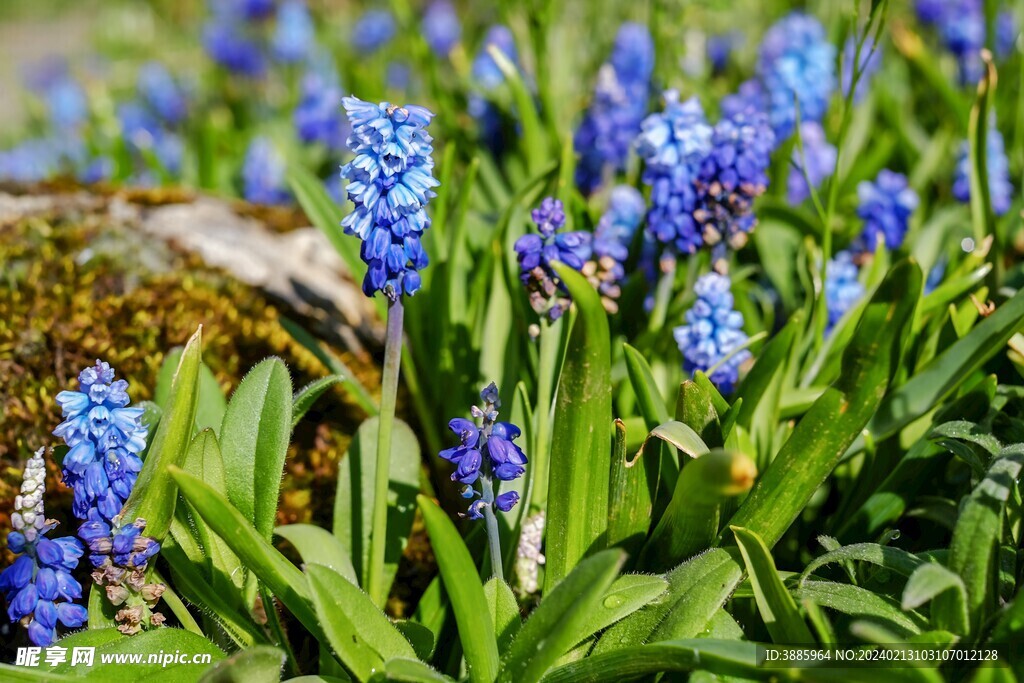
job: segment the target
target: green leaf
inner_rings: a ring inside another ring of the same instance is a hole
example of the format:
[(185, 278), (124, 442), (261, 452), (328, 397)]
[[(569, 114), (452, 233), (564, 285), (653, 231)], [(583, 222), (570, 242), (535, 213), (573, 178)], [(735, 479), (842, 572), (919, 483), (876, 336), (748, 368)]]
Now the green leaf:
[(985, 72), (978, 84), (976, 99), (970, 113), (968, 129), (970, 169), (970, 204), (973, 230), (976, 242), (980, 244), (986, 236), (993, 235), (998, 239), (989, 183), (989, 169), (987, 157), (987, 138), (990, 125), (990, 109), (994, 106), (992, 94), (996, 85), (996, 71), (990, 56), (982, 56)]
[(360, 247), (358, 238), (345, 236), (340, 225), (343, 217), (343, 210), (330, 197), (320, 181), (311, 173), (299, 164), (290, 164), (287, 173), (287, 179), (299, 204), (309, 219), (329, 240), (343, 260), (353, 279), (357, 282), (361, 281), (366, 271), (366, 266), (359, 254)]
[(611, 547), (620, 547), (630, 554), (639, 551), (647, 534), (650, 523), (653, 502), (657, 489), (657, 465), (649, 466), (646, 459), (639, 457), (629, 461), (626, 448), (626, 430), (623, 421), (616, 419), (614, 424), (615, 436), (610, 475), (609, 512), (607, 544)]
[(115, 615), (116, 611), (113, 605), (106, 598), (105, 593), (105, 589), (97, 584), (94, 583), (89, 586), (88, 609), (88, 629), (93, 630), (110, 628), (116, 626)]
[(602, 548), (607, 529), (612, 417), (611, 396), (610, 335), (607, 316), (597, 292), (581, 274), (561, 264), (554, 264), (555, 268), (572, 297), (577, 313), (570, 335), (558, 384), (551, 452), (559, 456), (551, 460), (547, 518), (547, 544), (544, 594), (548, 594), (584, 557)]
[(653, 428), (645, 439), (644, 444), (635, 457), (641, 457), (644, 449), (650, 440), (656, 438), (670, 444), (692, 458), (697, 458), (709, 452), (709, 447), (695, 431), (687, 424), (677, 421), (670, 421)]
[(691, 638), (701, 634), (732, 592), (742, 576), (743, 570), (737, 559), (738, 550), (713, 549), (683, 563), (665, 575), (669, 585), (668, 591), (660, 600), (641, 609), (612, 626), (604, 633), (595, 646), (593, 655), (624, 647), (677, 638)]
[[(209, 581), (216, 592), (235, 603), (244, 611), (244, 602), (240, 590), (244, 584), (246, 570), (224, 541), (211, 532), (187, 502), (175, 512), (182, 524), (172, 524), (171, 531), (178, 543), (184, 548), (188, 542), (182, 536), (191, 532), (199, 544), (199, 557), (190, 557), (194, 561), (200, 561), (206, 564), (205, 578)], [(182, 469), (211, 486), (214, 490), (222, 492), (226, 490), (223, 460), (217, 438), (211, 429), (205, 429), (193, 439), (186, 454)]]
[(760, 352), (754, 365), (737, 390), (736, 395), (743, 400), (736, 419), (738, 425), (749, 431), (762, 456), (759, 464), (766, 465), (771, 451), (771, 439), (779, 418), (779, 407), (784, 378), (797, 333), (803, 329), (804, 323), (802, 312), (797, 311), (786, 325)]
[(600, 600), (587, 615), (583, 627), (579, 630), (582, 634), (580, 641), (590, 637), (653, 602), (667, 592), (669, 584), (663, 577), (639, 574), (625, 574), (616, 578)]
[(774, 642), (782, 644), (811, 644), (815, 641), (803, 619), (792, 596), (782, 583), (769, 550), (763, 541), (754, 533), (746, 529), (733, 526), (731, 528), (741, 552), (753, 590), (759, 614)]
[(753, 485), (757, 475), (757, 469), (752, 459), (743, 454), (716, 449), (686, 463), (677, 481), (672, 498), (647, 542), (640, 557), (640, 566), (656, 571), (663, 571), (691, 556), (712, 546), (718, 531), (719, 507), (727, 499), (747, 493)]
[(443, 510), (423, 495), (416, 497), (424, 522), (438, 561), (440, 574), (451, 603), (458, 627), (458, 632), (466, 660), (470, 680), (474, 683), (493, 683), (498, 673), (499, 659), (496, 636), (487, 606), (487, 599), (476, 567), (457, 530)]
[(669, 422), (671, 418), (670, 414), (656, 382), (650, 367), (643, 355), (636, 349), (628, 344), (623, 344), (626, 367), (630, 382), (637, 399), (638, 407), (650, 430), (657, 425)]
[(284, 363), (276, 358), (268, 358), (258, 364), (245, 376), (232, 396), (221, 428), (220, 439), (228, 498), (244, 517), (252, 522), (259, 533), (268, 541), (271, 537), (277, 508), (281, 479), (291, 431), (292, 390), (290, 377)]
[(732, 640), (705, 639), (670, 641), (624, 648), (563, 665), (549, 673), (544, 679), (544, 683), (589, 683), (599, 681), (611, 681), (628, 680), (665, 672), (706, 671), (716, 675), (746, 679), (761, 679), (769, 677), (787, 680), (786, 670), (778, 668), (764, 669), (758, 665), (758, 644)]
[(329, 389), (335, 385), (345, 383), (346, 377), (337, 374), (318, 379), (296, 392), (293, 398), (292, 415), (292, 430), (297, 425), (316, 401)]
[[(205, 364), (201, 364), (199, 370), (199, 385), (195, 424), (197, 432), (208, 428), (219, 430), (226, 406), (226, 400), (214, 375)], [(154, 401), (162, 409), (166, 409), (170, 398), (173, 380), (183, 352), (183, 347), (176, 347), (167, 353), (158, 373), (154, 395)]]
[[(338, 480), (334, 511), (333, 533), (349, 551), (353, 566), (362, 586), (368, 586), (369, 558), (369, 540), (372, 532), (373, 496), (376, 466), (377, 437), (379, 420), (375, 417), (363, 422), (359, 427), (339, 467)], [(415, 509), (415, 498), (418, 490), (421, 459), (419, 444), (415, 434), (405, 422), (395, 418), (392, 434), (390, 480), (388, 498), (388, 532), (385, 549), (384, 586), (390, 587), (396, 573), (401, 554), (411, 533)]]
[[(969, 619), (966, 588), (960, 576), (941, 565), (933, 563), (923, 563), (910, 577), (904, 589), (900, 606), (907, 611), (915, 609), (947, 591), (951, 591), (951, 599), (948, 604), (949, 612), (942, 618), (948, 618), (952, 633), (966, 633), (969, 628)], [(932, 615), (934, 620), (937, 615)]]
[(275, 527), (274, 533), (291, 543), (298, 551), (304, 564), (317, 564), (329, 567), (357, 586), (358, 580), (348, 552), (336, 536), (322, 528), (311, 524), (297, 523)]
[(760, 536), (769, 547), (774, 545), (807, 504), (813, 494), (826, 479), (872, 415), (892, 377), (898, 370), (909, 328), (912, 322), (921, 287), (921, 272), (913, 261), (905, 261), (893, 267), (879, 286), (865, 309), (851, 341), (844, 352), (841, 375), (814, 404), (797, 426), (732, 519), (730, 525), (749, 529)]
[(890, 546), (885, 546), (875, 543), (863, 543), (839, 547), (816, 558), (806, 566), (799, 579), (801, 583), (805, 580), (819, 568), (834, 563), (847, 563), (853, 561), (861, 561), (873, 564), (895, 572), (908, 578), (927, 561), (921, 558), (901, 549)]
[(201, 361), (201, 326), (187, 343), (173, 380), (165, 411), (150, 445), (147, 456), (134, 488), (122, 511), (124, 520), (146, 519), (146, 535), (162, 542), (170, 526), (178, 493), (168, 471), (183, 462), (192, 437), (199, 389), (198, 374)]
[(625, 560), (625, 555), (619, 550), (612, 549), (600, 552), (584, 560), (550, 592), (542, 600), (540, 604), (527, 620), (509, 650), (498, 678), (498, 683), (536, 683), (555, 662), (572, 646), (592, 634), (588, 631), (592, 624), (590, 617), (600, 604), (605, 593), (612, 584)]
[[(1021, 319), (1024, 315), (1024, 288), (974, 327), (967, 335), (953, 343), (925, 368), (887, 395), (868, 424), (867, 429), (876, 441), (889, 437), (927, 413), (975, 371), (1002, 349), (1019, 328)], [(863, 449), (863, 439), (859, 439), (850, 450), (854, 452)]]
[(277, 648), (269, 646), (260, 646), (243, 650), (215, 664), (204, 672), (198, 683), (276, 683), (281, 680), (282, 668), (286, 659), (285, 653)]
[(428, 661), (432, 658), (435, 646), (436, 646), (434, 633), (427, 627), (415, 621), (409, 620), (399, 620), (393, 622), (395, 627), (412, 646), (418, 658), (423, 661)]
[(520, 611), (518, 603), (508, 584), (496, 577), (491, 577), (483, 587), (493, 622), (499, 651), (507, 651), (510, 644), (519, 632), (521, 625)]
[[(724, 444), (724, 438), (719, 418), (721, 414), (715, 406), (715, 399), (704, 383), (700, 383), (695, 380), (685, 380), (680, 387), (676, 408), (676, 420), (686, 425), (699, 436), (708, 448), (721, 448)], [(696, 377), (703, 377), (702, 373), (698, 372)]]
[(902, 610), (900, 604), (887, 596), (881, 595), (857, 586), (824, 581), (806, 581), (793, 592), (798, 600), (809, 600), (819, 605), (859, 619), (864, 619), (878, 623), (889, 629), (899, 637), (907, 637), (918, 634), (927, 628), (928, 622), (916, 612)]
[(219, 492), (197, 478), (177, 468), (172, 468), (172, 475), (182, 493), (210, 528), (223, 539), (244, 565), (260, 579), (313, 635), (319, 639), (321, 634), (317, 618), (310, 606), (306, 580), (302, 573), (267, 541), (238, 510), (233, 507)]
[(396, 657), (415, 659), (416, 655), (411, 645), (367, 596), (348, 580), (330, 568), (322, 565), (308, 564), (306, 569), (312, 601), (326, 637), (336, 655), (355, 676), (359, 681), (368, 681), (375, 670), (380, 669), (386, 660)]
[[(1016, 444), (1005, 449), (992, 461), (985, 477), (961, 503), (960, 512), (953, 534), (947, 567), (961, 577), (967, 592), (967, 605), (970, 618), (970, 633), (976, 633), (996, 608), (997, 598), (996, 590), (998, 565), (997, 549), (1002, 537), (1004, 515), (1007, 503), (1020, 478), (1024, 461), (1024, 444)], [(947, 592), (933, 600), (932, 609), (938, 627), (953, 631), (960, 613), (955, 593)]]
[(237, 599), (233, 601), (221, 591), (216, 591), (207, 577), (201, 574), (197, 567), (185, 554), (181, 547), (172, 541), (162, 545), (161, 554), (169, 563), (175, 587), (192, 603), (203, 607), (205, 611), (239, 647), (250, 647), (255, 643), (266, 641), (266, 637), (261, 629), (246, 612), (240, 611), (236, 605)]
[(383, 672), (378, 672), (371, 680), (375, 683), (379, 681), (384, 681), (400, 683), (455, 683), (453, 679), (433, 669), (428, 665), (422, 662), (408, 659), (393, 659), (386, 662)]
[(534, 174), (539, 172), (548, 158), (548, 148), (534, 101), (534, 98), (513, 61), (494, 45), (488, 47), (488, 52), (502, 73), (511, 91), (521, 125), (529, 171)]

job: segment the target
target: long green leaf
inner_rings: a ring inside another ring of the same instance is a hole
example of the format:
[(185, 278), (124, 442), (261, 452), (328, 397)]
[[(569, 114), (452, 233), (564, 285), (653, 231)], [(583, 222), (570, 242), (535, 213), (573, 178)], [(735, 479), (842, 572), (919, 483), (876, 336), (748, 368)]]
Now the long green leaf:
[(625, 424), (620, 420), (615, 420), (615, 437), (610, 476), (609, 511), (607, 544), (611, 547), (620, 547), (628, 553), (635, 553), (641, 548), (649, 527), (653, 501), (657, 491), (657, 465), (649, 466), (647, 459), (640, 457), (630, 460), (627, 454)]
[(309, 592), (324, 633), (337, 656), (359, 681), (368, 681), (376, 670), (380, 670), (386, 660), (396, 657), (416, 659), (415, 652), (409, 643), (368, 597), (347, 579), (328, 567), (310, 563), (306, 568), (309, 584)]
[(284, 652), (277, 648), (269, 646), (260, 646), (243, 650), (217, 663), (203, 673), (198, 683), (276, 683), (281, 680), (281, 675), (286, 656)]
[(538, 607), (527, 620), (509, 650), (498, 679), (499, 683), (536, 683), (570, 647), (589, 636), (590, 618), (617, 575), (625, 559), (623, 552), (615, 549), (601, 552), (583, 561), (543, 599)]
[(321, 636), (318, 620), (310, 605), (306, 581), (302, 573), (267, 541), (239, 511), (235, 508), (217, 491), (197, 478), (177, 468), (172, 468), (172, 476), (180, 488), (182, 494), (192, 505), (209, 527), (224, 540), (245, 566), (259, 578), (316, 638)]
[(900, 604), (887, 596), (881, 595), (857, 586), (824, 581), (806, 581), (794, 591), (795, 597), (802, 601), (809, 600), (819, 605), (859, 619), (867, 619), (881, 623), (899, 637), (909, 637), (920, 633), (927, 628), (929, 622), (915, 612), (902, 610)]
[(311, 524), (297, 524), (277, 526), (273, 532), (290, 543), (297, 549), (305, 564), (317, 564), (329, 567), (357, 586), (358, 580), (349, 553), (336, 536), (322, 528)]
[(379, 672), (372, 677), (371, 682), (420, 683), (455, 683), (453, 679), (433, 669), (428, 665), (422, 662), (406, 659), (393, 659), (386, 662), (383, 672)]
[[(952, 344), (927, 366), (889, 394), (880, 404), (877, 411), (868, 424), (867, 429), (877, 441), (891, 436), (915, 420), (923, 416), (954, 390), (960, 383), (1002, 349), (1020, 327), (1020, 321), (1024, 314), (1024, 290), (1020, 290), (1010, 299), (1002, 304), (990, 315), (985, 318), (965, 336)], [(863, 448), (863, 439), (859, 439), (850, 450), (854, 452)]]
[(276, 358), (268, 358), (255, 366), (242, 381), (231, 397), (220, 433), (221, 450), (223, 458), (228, 499), (250, 521), (266, 540), (271, 538), (277, 508), (281, 479), (291, 431), (292, 389), (288, 371), (283, 362)]
[[(948, 612), (942, 616), (942, 620), (948, 620), (952, 633), (966, 633), (969, 628), (969, 619), (966, 588), (960, 576), (941, 565), (934, 563), (924, 563), (910, 577), (904, 589), (900, 606), (905, 610), (915, 609), (949, 591), (952, 598), (946, 608)], [(932, 618), (934, 622), (939, 615), (935, 614)]]
[(458, 627), (459, 637), (465, 654), (470, 680), (474, 683), (493, 683), (498, 673), (499, 658), (494, 627), (489, 615), (485, 593), (476, 567), (457, 530), (444, 512), (432, 501), (421, 495), (417, 501), (438, 560), (440, 574), (450, 599)]
[(610, 335), (607, 316), (596, 291), (581, 274), (561, 264), (554, 264), (555, 268), (571, 295), (578, 312), (569, 340), (558, 384), (551, 452), (559, 456), (551, 460), (547, 520), (547, 558), (544, 593), (548, 593), (587, 555), (601, 549), (607, 528), (611, 445), (611, 390)]
[(633, 391), (637, 398), (638, 407), (648, 426), (649, 430), (656, 426), (670, 421), (670, 414), (648, 363), (641, 353), (636, 349), (628, 344), (623, 344), (625, 362), (627, 371)]
[(714, 549), (691, 559), (664, 575), (670, 586), (662, 599), (641, 609), (609, 628), (595, 645), (594, 654), (655, 641), (695, 637), (702, 633), (729, 596), (744, 573), (736, 550)]
[(346, 376), (335, 374), (316, 380), (300, 390), (293, 396), (292, 419), (292, 425), (293, 429), (317, 400), (329, 389), (335, 385), (345, 383)]
[(814, 404), (801, 421), (732, 519), (730, 525), (749, 529), (759, 535), (770, 548), (776, 543), (828, 476), (868, 421), (898, 368), (921, 289), (921, 273), (915, 262), (904, 261), (894, 267), (877, 289), (861, 318), (853, 338), (844, 353), (841, 376)]
[(508, 647), (519, 632), (521, 625), (521, 619), (518, 603), (508, 584), (496, 577), (491, 577), (484, 586), (484, 592), (487, 600), (494, 626), (499, 651), (507, 651)]
[(748, 492), (756, 479), (757, 469), (752, 459), (743, 454), (716, 449), (686, 463), (677, 481), (673, 496), (641, 553), (639, 564), (646, 569), (663, 572), (689, 557), (712, 546), (718, 531), (719, 506), (728, 499)]
[[(333, 532), (348, 551), (361, 586), (368, 586), (369, 558), (369, 540), (372, 532), (373, 500), (379, 418), (374, 417), (363, 422), (358, 429), (339, 467), (334, 513)], [(388, 498), (388, 533), (385, 546), (384, 585), (389, 589), (397, 571), (398, 563), (412, 530), (421, 461), (419, 442), (415, 434), (405, 422), (395, 418), (391, 439), (391, 462)]]
[(616, 578), (597, 605), (587, 614), (585, 624), (580, 630), (581, 640), (590, 637), (658, 599), (668, 591), (668, 582), (660, 576), (637, 574), (625, 574)]
[(171, 526), (178, 491), (168, 471), (183, 462), (192, 437), (199, 389), (198, 374), (201, 361), (202, 331), (201, 326), (187, 343), (174, 377), (166, 409), (151, 443), (146, 459), (133, 490), (122, 511), (124, 520), (146, 519), (146, 535), (161, 541)]
[(731, 528), (741, 552), (753, 590), (758, 610), (765, 625), (774, 642), (782, 644), (811, 644), (815, 641), (801, 615), (793, 598), (780, 579), (773, 559), (766, 545), (756, 534), (748, 530), (733, 526)]
[[(997, 600), (996, 586), (997, 550), (1002, 538), (1004, 513), (1009, 499), (1017, 484), (1024, 466), (1024, 444), (1016, 444), (1003, 450), (992, 462), (985, 477), (962, 503), (953, 536), (948, 563), (949, 569), (960, 575), (967, 590), (967, 603), (970, 620), (970, 633), (977, 633), (985, 619), (994, 611)], [(955, 593), (944, 593), (933, 602), (932, 608), (939, 627), (952, 631), (960, 614)]]

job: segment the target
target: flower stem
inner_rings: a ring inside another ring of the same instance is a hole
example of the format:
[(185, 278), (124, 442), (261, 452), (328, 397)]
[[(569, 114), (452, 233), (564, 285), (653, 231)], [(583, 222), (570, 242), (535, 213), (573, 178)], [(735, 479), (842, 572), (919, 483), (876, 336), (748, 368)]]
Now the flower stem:
[(483, 507), (487, 534), (492, 576), (503, 581), (503, 566), (498, 525), (496, 516), (493, 509), (494, 498), (493, 483), (489, 478), (483, 478), (482, 483), (482, 500), (487, 504)]
[(384, 566), (387, 531), (387, 512), (390, 475), (391, 439), (393, 430), (403, 337), (404, 309), (401, 295), (389, 301), (379, 420), (373, 506), (373, 522), (370, 540), (369, 567), (367, 591), (376, 604), (382, 607), (387, 598), (388, 587), (384, 584)]
[(541, 317), (541, 332), (539, 338), (539, 356), (538, 385), (536, 413), (536, 433), (531, 456), (533, 460), (533, 471), (532, 476), (534, 484), (530, 504), (538, 509), (543, 508), (546, 502), (548, 485), (548, 458), (550, 447), (550, 420), (555, 368), (557, 363), (561, 337), (561, 326), (550, 323), (546, 317)]

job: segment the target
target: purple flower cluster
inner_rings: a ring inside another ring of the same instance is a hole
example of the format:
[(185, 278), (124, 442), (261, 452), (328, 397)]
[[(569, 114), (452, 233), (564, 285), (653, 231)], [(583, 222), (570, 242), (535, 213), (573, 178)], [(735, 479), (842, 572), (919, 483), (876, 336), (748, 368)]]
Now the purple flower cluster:
[[(986, 162), (988, 187), (993, 211), (999, 217), (1009, 212), (1013, 197), (1013, 186), (1010, 179), (1009, 163), (1006, 154), (1003, 136), (995, 126), (990, 126), (986, 138)], [(970, 174), (971, 168), (969, 143), (965, 140), (961, 146), (957, 162), (953, 187), (953, 195), (959, 201), (967, 204), (970, 200), (971, 191), (970, 184)]]
[(865, 294), (865, 288), (858, 278), (859, 270), (851, 251), (839, 251), (828, 264), (825, 286), (825, 293), (828, 316), (828, 323), (827, 328), (829, 332), (838, 322)]
[(749, 339), (743, 330), (744, 319), (741, 313), (733, 309), (734, 301), (728, 277), (712, 272), (700, 277), (695, 286), (697, 300), (685, 316), (686, 324), (674, 329), (674, 336), (684, 359), (684, 369), (689, 373), (710, 371), (709, 378), (723, 393), (730, 393), (738, 381), (741, 366), (752, 357), (747, 349), (739, 350)]
[(695, 180), (696, 196), (693, 218), (700, 227), (704, 243), (713, 246), (723, 241), (735, 250), (743, 247), (756, 223), (752, 202), (766, 191), (769, 182), (767, 172), (775, 142), (775, 137), (766, 114), (755, 110), (748, 110), (721, 119), (714, 127), (711, 150), (703, 160)]
[(74, 537), (51, 539), (46, 535), (58, 525), (54, 520), (46, 520), (44, 507), (45, 475), (44, 451), (40, 449), (26, 464), (20, 493), (15, 500), (15, 509), (11, 516), (12, 531), (7, 536), (7, 549), (18, 556), (11, 565), (0, 572), (0, 590), (8, 604), (7, 614), (12, 623), (19, 622), (26, 627), (29, 639), (37, 646), (46, 647), (55, 641), (57, 624), (70, 628), (78, 628), (85, 624), (88, 616), (86, 608), (73, 602), (82, 598), (82, 587), (72, 575), (84, 550), (80, 542)]
[(288, 204), (291, 200), (291, 194), (287, 187), (285, 160), (266, 137), (257, 137), (251, 141), (244, 158), (242, 171), (243, 195), (247, 201), (258, 204), (275, 205)]
[(665, 93), (665, 109), (644, 119), (636, 143), (638, 152), (645, 163), (643, 180), (651, 189), (651, 204), (647, 217), (647, 229), (663, 246), (678, 254), (692, 254), (704, 244), (700, 228), (692, 214), (696, 207), (697, 195), (694, 183), (703, 162), (712, 149), (713, 128), (707, 123), (701, 103), (695, 97), (681, 103), (678, 93), (673, 90)]
[(551, 266), (552, 262), (558, 261), (576, 270), (582, 270), (585, 263), (591, 256), (591, 234), (583, 231), (558, 233), (565, 226), (566, 218), (562, 202), (549, 196), (533, 211), (531, 216), (540, 234), (529, 233), (519, 238), (514, 245), (521, 272), (520, 277), (528, 292), (531, 306), (535, 312), (553, 321), (558, 319), (565, 312), (570, 302), (558, 276)]
[(402, 107), (385, 102), (376, 105), (351, 97), (345, 97), (343, 103), (353, 130), (346, 143), (356, 157), (341, 168), (341, 176), (349, 180), (346, 192), (356, 208), (341, 222), (346, 234), (356, 235), (362, 240), (361, 257), (369, 267), (363, 282), (363, 291), (368, 297), (379, 291), (392, 298), (414, 294), (421, 286), (419, 271), (427, 265), (428, 258), (420, 239), (430, 224), (425, 208), (439, 183), (433, 176), (432, 139), (426, 129), (434, 115), (424, 107), (409, 105)]
[(581, 157), (576, 170), (576, 181), (582, 192), (589, 194), (599, 187), (607, 173), (615, 173), (624, 169), (633, 141), (647, 112), (651, 75), (654, 64), (654, 48), (652, 39), (646, 27), (636, 23), (626, 23), (619, 29), (610, 61), (601, 67), (593, 100), (574, 136), (574, 147)]
[(433, 52), (440, 57), (447, 57), (450, 52), (461, 39), (461, 24), (455, 9), (449, 0), (435, 0), (427, 8), (422, 17), (422, 31), (425, 39)]
[(310, 71), (303, 79), (301, 87), (301, 98), (293, 113), (293, 122), (299, 138), (304, 143), (318, 143), (324, 145), (329, 151), (338, 151), (343, 148), (348, 134), (348, 126), (342, 114), (342, 104), (343, 94), (334, 74), (325, 74), (318, 71)]
[(55, 397), (63, 412), (64, 420), (52, 433), (63, 439), (70, 449), (64, 459), (64, 481), (74, 492), (72, 511), (76, 518), (96, 517), (109, 521), (118, 515), (133, 488), (142, 463), (139, 455), (146, 446), (147, 429), (142, 423), (143, 409), (129, 406), (128, 383), (124, 380), (115, 380), (115, 371), (109, 364), (97, 360), (95, 364), (79, 373), (79, 391), (62, 391)]
[(787, 180), (787, 199), (792, 204), (800, 204), (811, 196), (811, 187), (818, 188), (824, 180), (833, 173), (837, 156), (837, 148), (828, 142), (825, 132), (821, 125), (815, 122), (806, 122), (801, 124), (799, 131), (804, 154), (802, 159), (799, 148), (794, 147), (791, 160), (792, 165)]
[[(457, 417), (449, 422), (449, 428), (459, 439), (459, 445), (439, 452), (439, 456), (455, 465), (457, 470), (451, 475), (451, 479), (464, 485), (462, 495), (466, 498), (481, 497), (469, 505), (468, 516), (472, 519), (482, 519), (485, 507), (492, 506), (503, 512), (509, 512), (519, 499), (519, 494), (512, 490), (494, 497), (493, 480), (512, 481), (523, 475), (528, 459), (515, 440), (521, 435), (521, 429), (510, 423), (497, 421), (498, 411), (501, 405), (496, 385), (492, 382), (480, 392), (483, 407), (473, 406), (471, 412), (476, 421)], [(479, 485), (479, 490), (473, 485)]]
[(629, 250), (646, 208), (643, 198), (639, 191), (630, 186), (620, 185), (612, 189), (607, 208), (596, 227), (593, 236), (593, 258), (584, 265), (583, 272), (601, 295), (603, 305), (609, 313), (617, 312), (622, 283), (625, 279), (625, 263), (629, 256)]
[(874, 252), (880, 239), (886, 248), (892, 250), (898, 249), (902, 245), (909, 226), (909, 220), (918, 204), (917, 194), (909, 186), (906, 176), (883, 168), (874, 182), (862, 181), (858, 186), (859, 205), (856, 214), (864, 220), (864, 227), (857, 246), (863, 251)]

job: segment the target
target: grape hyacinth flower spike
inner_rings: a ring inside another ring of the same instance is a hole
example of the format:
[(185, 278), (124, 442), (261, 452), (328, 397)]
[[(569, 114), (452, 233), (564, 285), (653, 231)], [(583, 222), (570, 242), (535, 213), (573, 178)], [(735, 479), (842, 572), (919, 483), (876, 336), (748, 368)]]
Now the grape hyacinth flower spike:
[(665, 95), (665, 109), (644, 119), (636, 144), (638, 153), (645, 162), (643, 180), (651, 189), (651, 204), (647, 216), (647, 230), (673, 256), (694, 254), (703, 244), (702, 232), (693, 215), (697, 200), (694, 182), (705, 158), (712, 149), (713, 130), (706, 120), (700, 103), (695, 97), (680, 103), (678, 92), (669, 90)]
[(26, 628), (29, 639), (35, 646), (46, 647), (56, 641), (56, 627), (77, 628), (85, 624), (88, 618), (87, 609), (73, 601), (82, 598), (82, 587), (71, 575), (84, 551), (80, 542), (72, 536), (50, 540), (47, 536), (57, 525), (57, 521), (44, 519), (45, 474), (44, 450), (40, 449), (26, 463), (20, 493), (16, 498), (11, 520), (12, 531), (7, 536), (7, 548), (18, 556), (14, 562), (0, 573), (0, 589), (8, 604), (8, 616), (12, 623), (19, 622)]
[[(992, 209), (996, 216), (1002, 216), (1009, 211), (1013, 198), (1013, 186), (1010, 179), (1010, 171), (1003, 136), (994, 125), (989, 127), (986, 137), (986, 169)], [(962, 203), (970, 203), (970, 176), (971, 164), (969, 143), (964, 140), (959, 151), (953, 187), (953, 196)]]
[(769, 182), (767, 173), (776, 139), (765, 114), (754, 109), (722, 118), (714, 127), (711, 150), (702, 163), (695, 181), (697, 195), (693, 218), (701, 228), (704, 243), (712, 247), (723, 242), (733, 249), (743, 248), (756, 223), (752, 202), (766, 191)]
[(562, 201), (548, 197), (530, 214), (540, 234), (529, 233), (519, 238), (514, 245), (521, 272), (520, 278), (528, 292), (531, 306), (535, 312), (552, 322), (558, 320), (571, 303), (568, 294), (551, 265), (556, 260), (576, 270), (582, 270), (586, 261), (591, 257), (591, 234), (581, 231), (558, 233), (565, 225), (566, 218)]
[(56, 396), (66, 419), (53, 432), (63, 438), (71, 449), (65, 457), (64, 481), (74, 492), (73, 515), (84, 520), (77, 532), (90, 553), (89, 558), (94, 568), (93, 581), (105, 589), (108, 600), (120, 609), (114, 617), (120, 631), (128, 635), (163, 624), (164, 616), (152, 610), (164, 589), (163, 584), (146, 584), (145, 576), (146, 563), (160, 551), (157, 540), (142, 535), (144, 519), (124, 526), (121, 516), (123, 506), (131, 493), (142, 465), (139, 455), (145, 448), (147, 432), (141, 421), (143, 409), (129, 407), (128, 384), (125, 380), (115, 380), (115, 370), (107, 363), (97, 360), (94, 365), (83, 370), (79, 376), (80, 391), (63, 391)]
[(909, 226), (909, 220), (918, 204), (918, 197), (915, 191), (910, 187), (906, 176), (883, 168), (874, 182), (862, 181), (858, 186), (859, 205), (856, 213), (864, 220), (864, 228), (858, 242), (861, 251), (873, 253), (881, 240), (887, 249), (896, 250), (902, 245)]
[(837, 253), (827, 266), (827, 276), (825, 284), (825, 294), (828, 316), (827, 332), (831, 331), (838, 322), (865, 294), (865, 288), (858, 278), (859, 269), (853, 254), (849, 251), (844, 250)]
[(352, 127), (347, 144), (356, 157), (341, 168), (341, 176), (349, 180), (347, 193), (355, 208), (342, 222), (345, 233), (362, 239), (361, 257), (368, 266), (362, 289), (368, 297), (381, 290), (388, 301), (387, 325), (376, 458), (375, 491), (367, 592), (379, 606), (387, 599), (384, 571), (391, 445), (403, 337), (404, 295), (413, 295), (421, 286), (420, 272), (429, 262), (420, 238), (431, 225), (425, 209), (439, 183), (433, 176), (432, 139), (426, 129), (434, 115), (426, 109), (415, 105), (399, 106), (384, 102), (377, 105), (352, 97), (345, 97), (343, 103)]
[(471, 519), (485, 519), (489, 540), (493, 576), (501, 578), (503, 573), (495, 508), (508, 513), (519, 501), (519, 493), (513, 490), (495, 496), (494, 481), (511, 481), (523, 476), (528, 459), (515, 440), (521, 435), (521, 429), (510, 423), (496, 421), (501, 404), (496, 385), (492, 382), (481, 391), (482, 406), (472, 406), (471, 413), (475, 421), (458, 417), (450, 421), (449, 428), (459, 439), (459, 445), (439, 452), (439, 456), (457, 466), (450, 479), (462, 484), (462, 497), (473, 500), (468, 507), (467, 516)]
[(582, 271), (601, 296), (605, 311), (615, 314), (618, 310), (618, 299), (621, 293), (621, 283), (626, 279), (625, 263), (629, 256), (629, 250), (644, 213), (646, 206), (641, 193), (631, 186), (621, 185), (612, 189), (607, 208), (596, 227), (593, 236), (593, 258), (585, 264)]
[(729, 277), (713, 272), (700, 277), (694, 287), (698, 299), (685, 315), (686, 324), (674, 329), (674, 337), (684, 358), (684, 369), (691, 374), (697, 371), (709, 373), (709, 379), (724, 393), (730, 393), (737, 384), (741, 367), (752, 358), (749, 351), (741, 348), (749, 339), (743, 329), (744, 320), (742, 314), (734, 309), (734, 302)]
[(55, 397), (63, 412), (64, 420), (52, 433), (63, 439), (70, 449), (64, 459), (63, 481), (74, 491), (72, 511), (78, 519), (87, 519), (93, 511), (101, 519), (110, 520), (119, 514), (130, 494), (142, 465), (139, 455), (146, 446), (147, 429), (142, 423), (143, 409), (129, 406), (128, 383), (124, 380), (115, 380), (115, 371), (109, 364), (98, 360), (79, 374), (79, 391), (62, 391)]

